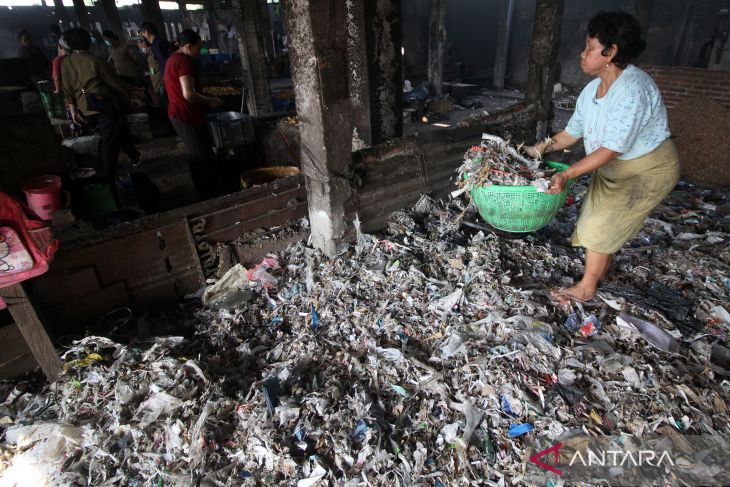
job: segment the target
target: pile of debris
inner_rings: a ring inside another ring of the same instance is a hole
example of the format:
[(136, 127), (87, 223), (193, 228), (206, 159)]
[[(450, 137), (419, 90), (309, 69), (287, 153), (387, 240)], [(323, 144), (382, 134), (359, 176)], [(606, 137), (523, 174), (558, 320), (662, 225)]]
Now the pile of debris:
[(453, 196), (469, 191), (475, 187), (496, 185), (507, 186), (525, 186), (532, 185), (542, 192), (547, 189), (550, 177), (555, 173), (555, 169), (551, 169), (540, 159), (529, 159), (519, 153), (519, 148), (513, 147), (511, 143), (495, 135), (483, 134), (481, 144), (470, 148), (464, 155), (464, 162), (458, 170), (457, 184), (461, 189), (453, 194)]
[[(727, 349), (730, 317), (722, 305), (730, 299), (730, 203), (726, 194), (685, 186), (656, 211), (644, 232), (616, 257), (617, 273), (600, 292), (601, 304), (594, 309), (566, 309), (550, 303), (548, 289), (580, 278), (583, 259), (567, 242), (578, 210), (570, 205), (544, 230), (517, 240), (479, 230), (471, 209), (460, 226), (453, 221), (464, 209), (459, 199), (446, 206), (423, 198), (413, 210), (394, 213), (386, 231), (378, 235), (357, 234), (357, 243), (331, 260), (301, 242), (251, 270), (237, 268), (206, 295), (211, 307), (192, 300), (175, 313), (157, 318), (159, 324), (192, 321), (196, 333), (125, 344), (98, 337), (82, 339), (66, 352), (64, 374), (55, 384), (38, 391), (27, 383), (4, 383), (0, 419), (4, 432), (5, 478), (12, 478), (34, 464), (56, 484), (113, 485), (411, 485), (479, 484), (492, 486), (563, 483), (557, 476), (528, 461), (532, 454), (558, 441), (566, 445), (607, 437), (640, 438), (659, 433), (676, 444), (689, 435), (730, 433), (730, 353)], [(683, 480), (694, 483), (710, 470), (695, 462), (681, 471)], [(629, 465), (614, 473), (624, 484), (639, 483)], [(225, 289), (241, 291), (218, 301), (209, 297)], [(579, 180), (577, 200), (587, 186)]]

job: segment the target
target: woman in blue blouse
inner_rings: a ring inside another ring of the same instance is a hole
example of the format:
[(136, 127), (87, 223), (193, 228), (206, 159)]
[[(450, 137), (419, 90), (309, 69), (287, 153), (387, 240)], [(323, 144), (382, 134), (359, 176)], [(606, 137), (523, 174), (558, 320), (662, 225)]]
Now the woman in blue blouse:
[(657, 86), (647, 73), (630, 64), (645, 48), (638, 22), (629, 14), (621, 12), (601, 12), (589, 21), (585, 47), (581, 54), (582, 72), (597, 77), (585, 87), (578, 98), (575, 112), (565, 130), (554, 136), (551, 143), (544, 142), (526, 149), (534, 158), (548, 151), (565, 149), (583, 138), (586, 156), (568, 169), (553, 176), (549, 193), (560, 193), (568, 180), (591, 172), (593, 176), (572, 239), (572, 245), (585, 247), (586, 261), (583, 279), (573, 287), (552, 290), (552, 294), (562, 302), (591, 300), (595, 295), (598, 284), (605, 277), (614, 253), (639, 232), (647, 216), (674, 188), (679, 178), (680, 170), (678, 153), (670, 138), (666, 110)]

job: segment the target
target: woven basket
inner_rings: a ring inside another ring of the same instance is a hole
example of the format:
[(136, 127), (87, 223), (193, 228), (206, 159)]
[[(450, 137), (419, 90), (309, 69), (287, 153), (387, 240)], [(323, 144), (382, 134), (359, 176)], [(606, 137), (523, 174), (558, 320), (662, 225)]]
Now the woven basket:
[[(575, 180), (570, 180), (566, 185), (564, 190), (558, 194), (550, 194), (538, 192), (533, 186), (498, 186), (498, 185), (478, 187), (471, 189), (471, 196), (482, 218), (494, 228), (509, 232), (522, 233), (535, 231), (547, 225), (553, 218), (565, 202), (568, 191)], [(561, 171), (567, 169), (568, 165), (550, 161), (546, 161), (548, 167)]]
[(264, 184), (271, 182), (277, 179), (293, 176), (300, 174), (300, 169), (295, 166), (272, 166), (270, 167), (263, 167), (247, 171), (241, 174), (241, 185), (242, 189), (246, 189), (252, 186)]

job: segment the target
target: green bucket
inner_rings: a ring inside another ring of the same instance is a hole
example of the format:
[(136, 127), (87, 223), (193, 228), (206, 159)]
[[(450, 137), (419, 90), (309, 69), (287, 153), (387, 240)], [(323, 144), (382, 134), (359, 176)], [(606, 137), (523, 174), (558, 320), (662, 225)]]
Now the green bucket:
[[(509, 232), (522, 233), (535, 231), (547, 225), (554, 217), (565, 202), (568, 191), (575, 180), (570, 180), (566, 185), (564, 190), (558, 194), (550, 194), (538, 192), (533, 186), (500, 186), (496, 185), (476, 187), (471, 190), (471, 196), (482, 218), (490, 225), (496, 229)], [(568, 168), (568, 165), (551, 161), (546, 161), (548, 167), (562, 171)]]

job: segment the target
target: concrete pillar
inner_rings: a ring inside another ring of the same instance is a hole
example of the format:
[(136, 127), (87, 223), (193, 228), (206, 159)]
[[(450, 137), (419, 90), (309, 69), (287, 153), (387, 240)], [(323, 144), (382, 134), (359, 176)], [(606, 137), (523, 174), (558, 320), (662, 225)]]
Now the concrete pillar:
[(233, 0), (232, 4), (238, 37), (238, 44), (244, 79), (247, 91), (248, 107), (250, 115), (260, 115), (271, 111), (271, 94), (266, 63), (265, 50), (263, 46), (260, 28), (261, 24), (257, 6), (257, 0)]
[(366, 0), (364, 4), (369, 80), (372, 143), (377, 144), (402, 136), (403, 125), (402, 98), (402, 81), (401, 0)]
[(348, 89), (352, 105), (354, 123), (359, 139), (367, 146), (372, 145), (369, 74), (368, 69), (368, 60), (366, 42), (366, 30), (364, 4), (367, 0), (351, 0), (346, 2), (347, 20), (347, 50), (346, 59), (347, 63)]
[(496, 55), (492, 86), (497, 89), (503, 89), (505, 82), (506, 68), (509, 50), (509, 41), (511, 36), (512, 20), (514, 5), (514, 0), (501, 0), (500, 5), (500, 15), (497, 39)]
[(445, 0), (431, 0), (430, 5), (430, 19), (428, 61), (427, 73), (429, 85), (433, 93), (437, 96), (441, 96), (443, 84), (444, 45), (446, 36), (445, 25)]
[(564, 0), (536, 0), (532, 42), (528, 68), (528, 81), (526, 97), (528, 101), (537, 103), (536, 132), (536, 141), (547, 136), (553, 112), (552, 103), (553, 88), (555, 80), (556, 62), (558, 58), (562, 18), (564, 7)]
[(341, 0), (288, 0), (285, 4), (285, 18), (289, 37), (288, 44), (292, 75), (294, 83), (302, 151), (301, 164), (307, 187), (312, 244), (329, 256), (334, 256), (346, 230), (345, 205), (351, 194), (349, 178), (352, 169), (351, 136), (353, 128), (352, 108), (348, 92), (346, 50), (347, 43), (345, 2)]
[(167, 39), (166, 31), (164, 23), (164, 19), (159, 4), (158, 0), (141, 0), (141, 9), (144, 22), (145, 21), (149, 21), (154, 23), (158, 29), (158, 33), (162, 38)]
[(79, 26), (87, 30), (91, 30), (91, 22), (89, 17), (89, 13), (83, 0), (73, 0), (74, 9), (79, 22)]
[(100, 0), (107, 22), (107, 28), (119, 35), (121, 39), (126, 39), (126, 32), (123, 30), (121, 21), (115, 0)]
[(62, 0), (53, 0), (54, 8), (54, 13), (55, 17), (59, 23), (62, 31), (69, 29), (69, 17), (65, 7)]

